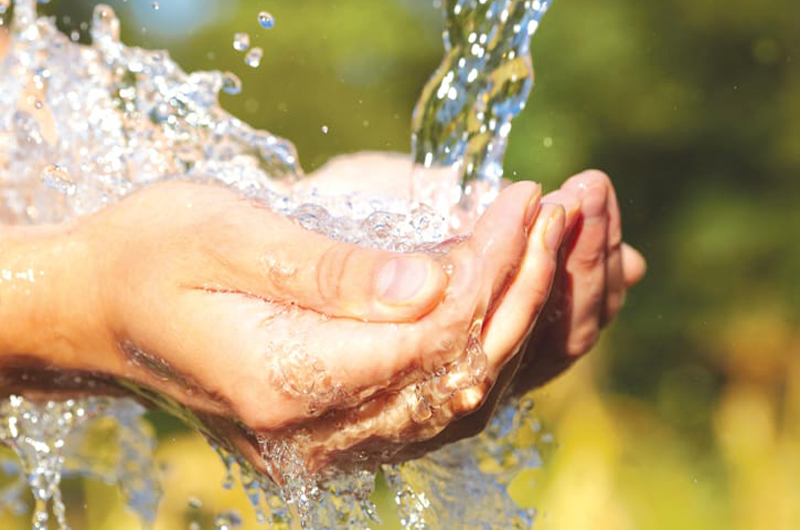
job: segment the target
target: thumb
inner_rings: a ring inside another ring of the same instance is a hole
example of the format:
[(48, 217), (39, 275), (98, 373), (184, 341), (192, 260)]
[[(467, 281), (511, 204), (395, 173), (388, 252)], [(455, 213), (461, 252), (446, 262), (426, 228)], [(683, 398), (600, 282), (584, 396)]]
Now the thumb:
[(399, 322), (416, 320), (431, 311), (442, 298), (447, 282), (447, 276), (438, 263), (424, 254), (404, 254), (362, 247), (354, 244), (337, 242), (301, 227), (292, 221), (264, 208), (251, 206), (233, 218), (227, 217), (226, 224), (238, 237), (223, 237), (219, 243), (227, 247), (224, 260), (235, 276), (235, 283), (244, 291), (272, 301), (294, 304), (331, 316), (356, 318), (361, 320)]

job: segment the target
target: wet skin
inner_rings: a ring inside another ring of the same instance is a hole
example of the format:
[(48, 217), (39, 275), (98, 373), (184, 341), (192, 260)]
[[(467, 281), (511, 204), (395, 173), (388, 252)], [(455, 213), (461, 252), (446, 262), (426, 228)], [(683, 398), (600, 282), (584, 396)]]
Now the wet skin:
[[(637, 252), (621, 243), (619, 211), (610, 181), (600, 172), (588, 172), (569, 179), (559, 191), (542, 197), (538, 185), (528, 182), (510, 185), (445, 258), (395, 254), (333, 242), (223, 188), (180, 182), (154, 185), (92, 216), (58, 226), (0, 227), (1, 267), (15, 273), (0, 288), (0, 361), (6, 369), (2, 392), (25, 390), (17, 369), (46, 372), (55, 384), (59, 373), (92, 373), (97, 381), (126, 381), (154, 390), (190, 408), (220, 440), (266, 471), (255, 441), (256, 432), (274, 440), (293, 440), (312, 471), (358, 452), (386, 460), (407, 458), (478, 431), (506, 389), (521, 393), (552, 378), (587, 351), (620, 308), (625, 290), (644, 275), (644, 262)], [(398, 186), (410, 166), (405, 158), (381, 154), (363, 154), (335, 160), (302, 185), (340, 193), (359, 189), (370, 194), (403, 194), (408, 186)], [(478, 336), (488, 360), (484, 378), (436, 406), (423, 420), (413, 415), (407, 401), (416, 384), (463, 353), (474, 321), (482, 321)], [(81, 385), (72, 378), (67, 391), (108, 393), (108, 384)], [(38, 391), (57, 390), (40, 383)]]

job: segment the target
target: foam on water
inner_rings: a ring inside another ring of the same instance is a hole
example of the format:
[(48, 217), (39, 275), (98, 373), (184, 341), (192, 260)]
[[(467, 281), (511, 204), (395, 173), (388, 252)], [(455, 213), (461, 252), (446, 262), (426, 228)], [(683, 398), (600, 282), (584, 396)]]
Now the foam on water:
[[(414, 178), (415, 203), (358, 196), (325, 197), (314, 191), (293, 191), (292, 185), (303, 177), (294, 148), (288, 141), (251, 127), (219, 108), (218, 92), (238, 93), (242, 84), (231, 72), (184, 72), (163, 52), (125, 46), (119, 39), (119, 22), (109, 7), (97, 6), (91, 23), (92, 46), (82, 46), (56, 30), (54, 21), (36, 15), (36, 0), (17, 0), (14, 5), (13, 35), (8, 55), (0, 62), (0, 217), (24, 224), (56, 222), (97, 211), (150, 184), (179, 177), (228, 186), (333, 239), (399, 251), (428, 250), (453, 233), (454, 205), (475, 214), (495, 198), (502, 175), (502, 158), (512, 118), (522, 109), (533, 81), (528, 42), (548, 4), (538, 0), (445, 0), (446, 54), (442, 65), (426, 86), (414, 115), (414, 156), (420, 167)], [(0, 438), (18, 453), (21, 473), (36, 498), (34, 526), (47, 526), (46, 504), (51, 501), (59, 526), (66, 527), (58, 483), (64, 474), (75, 473), (120, 483), (131, 505), (146, 522), (153, 520), (158, 498), (151, 453), (154, 442), (141, 425), (142, 408), (129, 400), (86, 398), (63, 401), (32, 401), (16, 396), (0, 404)], [(507, 403), (483, 435), (448, 446), (417, 461), (382, 467), (406, 528), (529, 525), (532, 515), (516, 506), (506, 492), (511, 477), (523, 467), (539, 465), (535, 442), (520, 443), (520, 432), (531, 432), (529, 403)], [(239, 481), (264, 522), (288, 529), (295, 518), (306, 528), (366, 527), (378, 517), (369, 498), (375, 483), (374, 466), (358, 467), (356, 454), (345, 470), (333, 466), (318, 475), (309, 474), (295, 450), (293, 437), (259, 437), (264, 462), (281, 481), (281, 488), (214, 443), (229, 470), (240, 467)], [(487, 361), (477, 338), (481, 322), (476, 322), (464, 352), (444, 367), (398, 393), (398, 403), (407, 407), (414, 422), (425, 422), (458, 391), (482, 381)], [(80, 441), (104, 424), (116, 430), (122, 451), (100, 466)], [(130, 388), (203, 430), (192, 413), (161, 396)], [(236, 515), (229, 513), (218, 516), (217, 528), (236, 527)], [(11, 504), (18, 503), (18, 484), (2, 496)], [(275, 23), (271, 15), (261, 12), (257, 21), (266, 29)], [(456, 178), (458, 185), (427, 170), (441, 168)], [(237, 35), (234, 45), (241, 52), (250, 47)], [(8, 0), (0, 0), (0, 14), (7, 13)], [(281, 363), (304, 363), (287, 355)], [(308, 389), (290, 387), (287, 392), (308, 393)], [(248, 60), (255, 66), (260, 48)]]

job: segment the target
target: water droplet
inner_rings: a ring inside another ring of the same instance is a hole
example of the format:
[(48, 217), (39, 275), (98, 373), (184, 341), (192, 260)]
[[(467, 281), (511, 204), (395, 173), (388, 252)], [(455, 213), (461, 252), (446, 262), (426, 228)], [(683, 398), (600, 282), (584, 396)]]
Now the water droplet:
[(42, 182), (47, 186), (67, 196), (73, 196), (77, 187), (66, 169), (62, 166), (55, 164), (51, 164), (44, 169), (41, 176)]
[(245, 51), (249, 48), (250, 44), (250, 38), (248, 34), (243, 32), (239, 32), (234, 35), (233, 46), (234, 50), (242, 52)]
[(262, 28), (269, 29), (273, 28), (275, 24), (275, 20), (273, 16), (269, 13), (265, 11), (261, 11), (258, 16), (258, 22)]
[(260, 64), (262, 58), (263, 51), (260, 47), (254, 47), (248, 51), (245, 57), (245, 64), (256, 69)]
[(214, 520), (215, 530), (232, 530), (238, 528), (240, 528), (242, 523), (241, 518), (237, 512), (233, 511), (220, 513)]
[(329, 127), (327, 125), (323, 125), (321, 128), (321, 130), (323, 134), (327, 134), (329, 131)]
[(151, 5), (152, 5), (153, 10), (159, 10), (160, 6), (158, 1), (153, 1)]
[(240, 79), (236, 75), (231, 72), (224, 72), (222, 79), (222, 85), (221, 90), (227, 94), (236, 95), (240, 93), (242, 88), (242, 84)]

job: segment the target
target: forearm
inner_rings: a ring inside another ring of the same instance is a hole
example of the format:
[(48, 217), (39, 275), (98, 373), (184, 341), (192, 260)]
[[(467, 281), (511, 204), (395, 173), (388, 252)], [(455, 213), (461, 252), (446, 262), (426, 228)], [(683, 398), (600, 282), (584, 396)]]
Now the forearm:
[(87, 363), (87, 353), (92, 347), (91, 329), (97, 318), (94, 301), (97, 287), (91, 282), (85, 246), (72, 233), (70, 224), (41, 226), (0, 226), (0, 366), (49, 366), (72, 369), (91, 368), (91, 362)]

